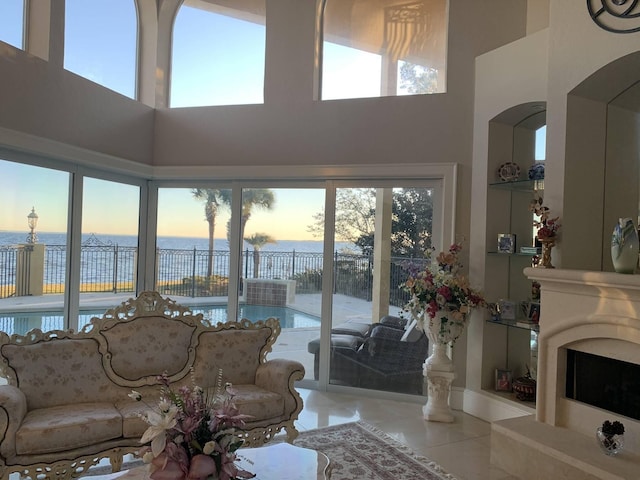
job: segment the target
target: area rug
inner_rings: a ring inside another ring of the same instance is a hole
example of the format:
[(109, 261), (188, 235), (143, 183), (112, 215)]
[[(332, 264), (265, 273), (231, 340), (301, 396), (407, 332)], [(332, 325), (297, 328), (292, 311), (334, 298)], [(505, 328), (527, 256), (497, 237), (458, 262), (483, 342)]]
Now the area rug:
[(445, 472), (441, 467), (434, 462), (413, 452), (407, 447), (380, 430), (364, 422), (360, 421), (302, 432), (293, 443), (298, 446), (322, 452), (330, 459), (331, 473), (331, 480), (388, 480), (409, 479), (432, 480), (457, 480), (454, 476)]

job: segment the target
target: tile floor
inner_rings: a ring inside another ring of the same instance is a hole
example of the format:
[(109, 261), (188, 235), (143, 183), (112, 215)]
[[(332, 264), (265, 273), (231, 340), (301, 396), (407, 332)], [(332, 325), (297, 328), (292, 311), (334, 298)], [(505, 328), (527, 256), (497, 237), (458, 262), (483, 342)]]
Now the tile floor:
[(297, 428), (302, 431), (343, 423), (361, 420), (375, 426), (409, 447), (415, 452), (425, 456), (437, 463), (460, 480), (518, 480), (518, 478), (490, 465), (490, 424), (460, 411), (455, 411), (455, 422), (451, 424), (428, 422), (422, 419), (422, 404), (404, 402), (338, 393), (302, 389), (298, 389), (304, 401), (304, 407), (296, 424)]

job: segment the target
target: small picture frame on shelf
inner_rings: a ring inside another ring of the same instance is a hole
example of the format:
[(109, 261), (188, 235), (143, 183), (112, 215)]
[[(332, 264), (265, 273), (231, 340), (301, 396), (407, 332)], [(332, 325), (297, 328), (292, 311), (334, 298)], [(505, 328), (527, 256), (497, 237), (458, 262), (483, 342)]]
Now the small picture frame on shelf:
[(540, 311), (540, 304), (536, 302), (530, 302), (528, 306), (527, 315), (527, 317), (532, 323), (537, 324), (539, 323)]
[(501, 320), (516, 320), (516, 303), (510, 300), (500, 300), (498, 303), (498, 307), (500, 315)]
[(516, 246), (516, 235), (511, 233), (500, 233), (497, 238), (498, 242), (498, 253), (509, 253), (511, 254), (515, 252)]
[(495, 391), (512, 392), (512, 373), (510, 370), (496, 369), (495, 372)]

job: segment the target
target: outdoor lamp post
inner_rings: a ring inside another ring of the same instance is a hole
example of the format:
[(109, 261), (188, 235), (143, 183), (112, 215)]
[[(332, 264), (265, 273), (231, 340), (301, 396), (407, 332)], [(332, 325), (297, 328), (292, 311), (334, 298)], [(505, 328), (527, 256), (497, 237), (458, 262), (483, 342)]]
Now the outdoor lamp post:
[(27, 238), (27, 243), (36, 243), (37, 239), (37, 235), (36, 235), (35, 231), (38, 221), (38, 216), (35, 212), (35, 208), (32, 206), (32, 210), (27, 217), (28, 221), (28, 225), (30, 229), (30, 232)]

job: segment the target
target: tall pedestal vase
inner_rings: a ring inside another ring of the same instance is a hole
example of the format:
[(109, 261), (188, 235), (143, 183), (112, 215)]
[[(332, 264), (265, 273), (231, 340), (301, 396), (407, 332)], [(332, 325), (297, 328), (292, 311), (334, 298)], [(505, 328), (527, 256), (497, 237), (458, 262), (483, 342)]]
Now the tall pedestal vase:
[(453, 322), (449, 321), (450, 312), (440, 310), (432, 321), (426, 314), (423, 322), (424, 328), (432, 347), (432, 353), (426, 360), (423, 367), (423, 373), (427, 380), (428, 392), (428, 400), (423, 409), (423, 418), (429, 421), (445, 422), (450, 423), (454, 421), (454, 417), (450, 407), (450, 401), (451, 383), (456, 377), (452, 360), (448, 354), (448, 346), (461, 334), (465, 322)]
[(638, 263), (639, 242), (638, 233), (631, 218), (620, 218), (613, 231), (611, 246), (611, 257), (614, 268), (617, 273), (632, 274), (634, 273)]

